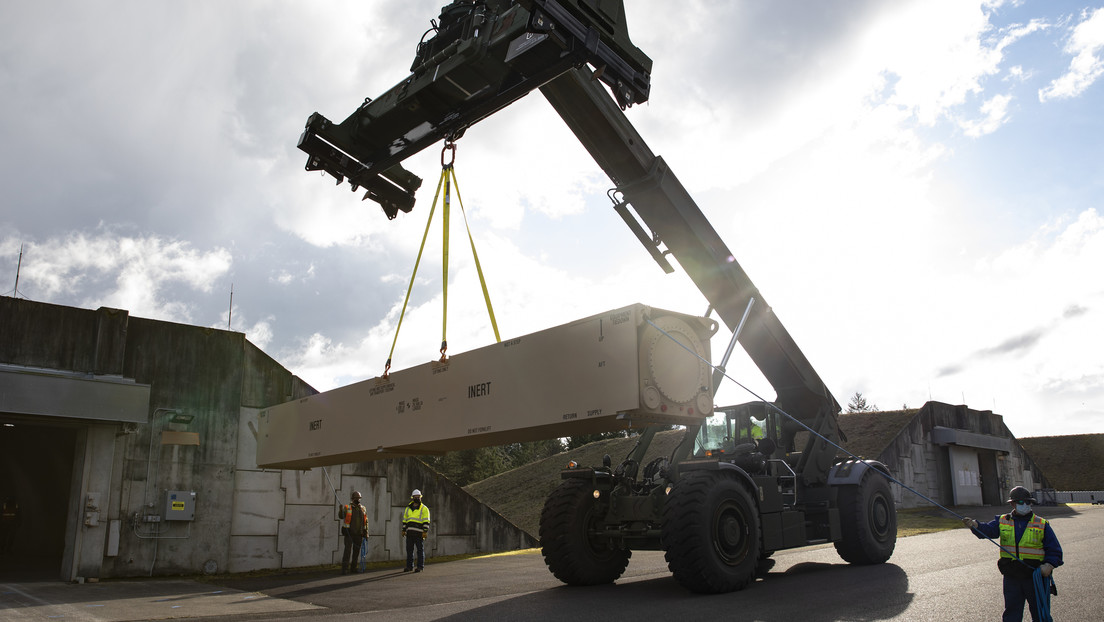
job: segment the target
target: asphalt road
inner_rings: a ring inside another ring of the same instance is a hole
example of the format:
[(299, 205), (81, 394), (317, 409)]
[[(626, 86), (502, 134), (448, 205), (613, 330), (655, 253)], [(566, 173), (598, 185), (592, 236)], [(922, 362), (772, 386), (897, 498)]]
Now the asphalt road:
[[(962, 622), (998, 619), (1001, 611), (1000, 578), (996, 570), (997, 547), (960, 529), (900, 539), (892, 559), (884, 565), (861, 567), (844, 564), (831, 545), (776, 553), (772, 570), (745, 591), (715, 596), (694, 595), (681, 588), (668, 572), (661, 552), (635, 552), (626, 573), (615, 585), (587, 588), (565, 587), (549, 574), (540, 555), (533, 552), (433, 564), (418, 574), (385, 569), (362, 575), (306, 574), (245, 578), (218, 578), (218, 585), (178, 580), (115, 581), (82, 585), (51, 583), (0, 583), (0, 620), (83, 620), (101, 622), (174, 618), (207, 622), (269, 620), (338, 621), (365, 620), (646, 620), (668, 619), (678, 622), (687, 616), (777, 622), (800, 620), (804, 622), (900, 620)], [(1065, 551), (1066, 564), (1054, 573), (1060, 593), (1051, 603), (1055, 620), (1104, 620), (1104, 507), (1076, 506), (1073, 511), (1049, 515)], [(979, 510), (976, 518), (990, 518)]]

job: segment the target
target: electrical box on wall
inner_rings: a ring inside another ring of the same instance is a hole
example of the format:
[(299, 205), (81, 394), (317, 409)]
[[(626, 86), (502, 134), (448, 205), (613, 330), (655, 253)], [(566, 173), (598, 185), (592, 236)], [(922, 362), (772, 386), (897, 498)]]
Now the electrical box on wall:
[(163, 510), (164, 520), (169, 521), (194, 521), (196, 492), (190, 491), (174, 491), (170, 490), (165, 492)]

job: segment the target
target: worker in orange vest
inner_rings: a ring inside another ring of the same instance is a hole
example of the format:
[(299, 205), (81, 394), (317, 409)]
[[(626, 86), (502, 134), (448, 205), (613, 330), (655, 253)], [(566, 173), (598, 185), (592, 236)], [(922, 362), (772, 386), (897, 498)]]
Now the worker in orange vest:
[(361, 503), (361, 494), (354, 490), (351, 494), (351, 502), (341, 507), (339, 514), (343, 524), (341, 529), (344, 539), (344, 547), (342, 559), (342, 574), (358, 572), (358, 561), (363, 540), (368, 537), (368, 523), (366, 509)]

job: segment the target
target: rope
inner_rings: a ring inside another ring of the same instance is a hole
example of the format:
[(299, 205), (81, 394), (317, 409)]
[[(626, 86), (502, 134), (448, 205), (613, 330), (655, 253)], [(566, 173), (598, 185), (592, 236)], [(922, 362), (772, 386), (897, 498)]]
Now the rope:
[(1037, 568), (1033, 574), (1033, 579), (1037, 612), (1039, 616), (1039, 622), (1052, 622), (1050, 600), (1052, 584), (1052, 579), (1049, 577), (1043, 577), (1041, 569)]
[[(654, 323), (649, 318), (645, 317), (646, 322), (696, 358), (702, 361), (722, 377), (730, 380), (739, 387), (765, 405), (801, 426), (806, 430), (855, 460), (861, 461), (861, 458), (819, 433), (815, 430), (759, 395), (754, 391), (730, 376), (726, 372), (683, 344)], [(888, 473), (874, 468), (874, 471), (935, 506), (951, 514), (960, 519), (965, 519), (966, 517), (940, 504), (934, 500), (905, 484)], [(987, 540), (1026, 566), (1031, 567), (1015, 553), (1007, 549), (992, 538), (985, 536)], [(984, 535), (972, 527), (971, 531)]]

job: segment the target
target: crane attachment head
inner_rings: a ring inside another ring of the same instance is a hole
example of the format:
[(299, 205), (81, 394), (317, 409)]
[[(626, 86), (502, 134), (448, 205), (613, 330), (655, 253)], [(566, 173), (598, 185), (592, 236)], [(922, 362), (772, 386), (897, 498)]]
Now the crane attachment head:
[(389, 218), (411, 210), (421, 179), (401, 167), (401, 161), (441, 139), (458, 139), (468, 128), (567, 71), (590, 64), (595, 79), (607, 84), (621, 108), (648, 100), (652, 60), (632, 44), (627, 33), (623, 0), (456, 0), (445, 7), (418, 44), (410, 75), (374, 100), (369, 98), (341, 123), (334, 123), (316, 111), (309, 118), (297, 146), (309, 155), (306, 170), (327, 172), (341, 183), (347, 180), (354, 191), (365, 188), (364, 198), (379, 202)]

